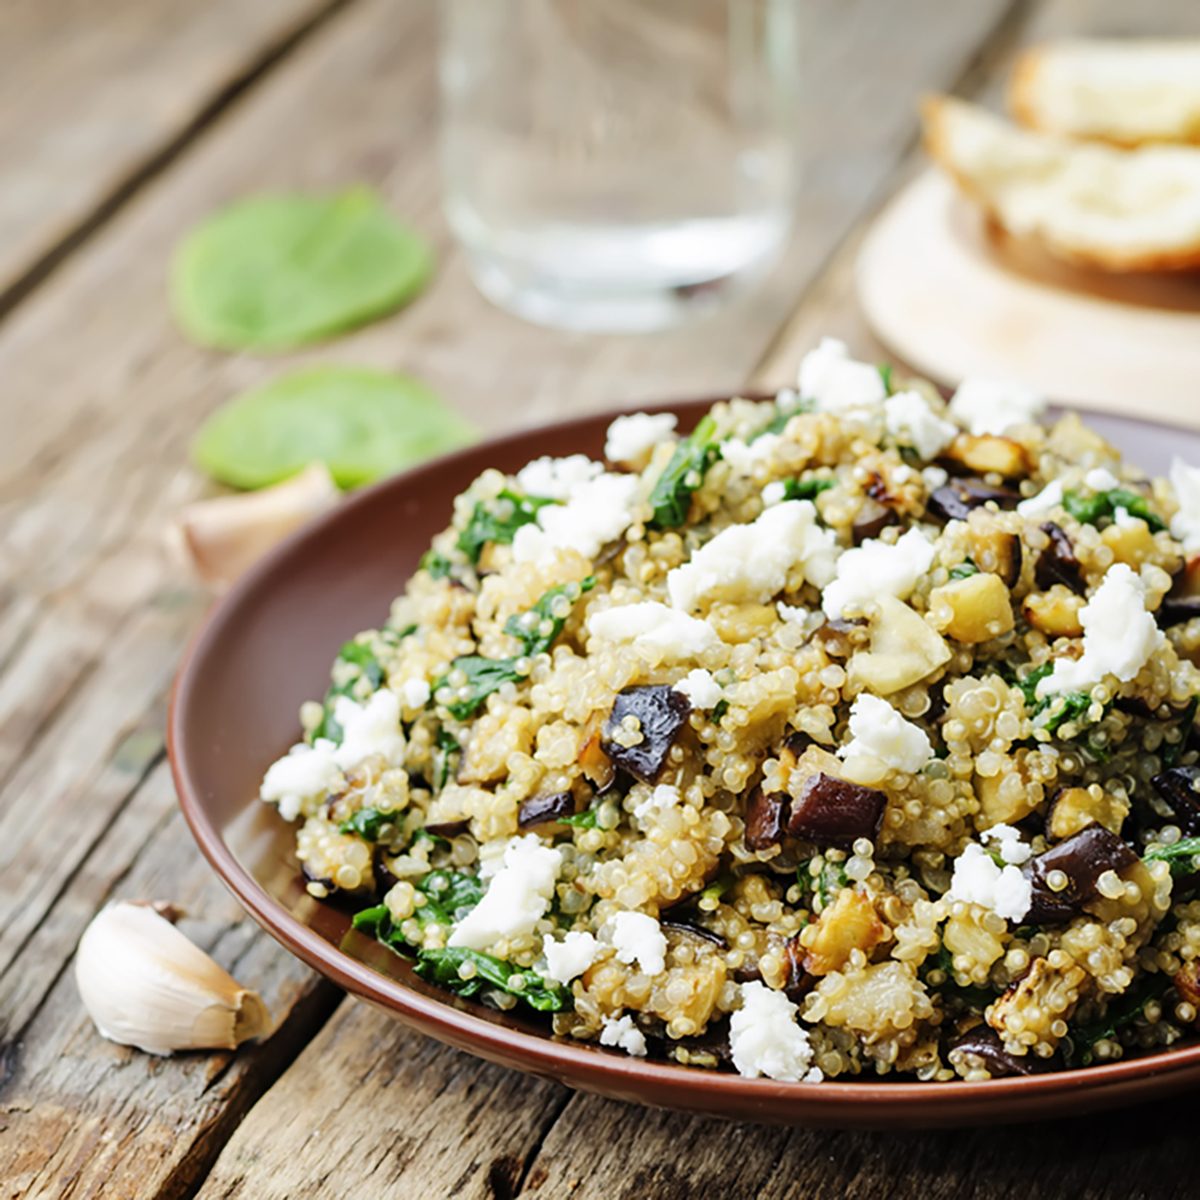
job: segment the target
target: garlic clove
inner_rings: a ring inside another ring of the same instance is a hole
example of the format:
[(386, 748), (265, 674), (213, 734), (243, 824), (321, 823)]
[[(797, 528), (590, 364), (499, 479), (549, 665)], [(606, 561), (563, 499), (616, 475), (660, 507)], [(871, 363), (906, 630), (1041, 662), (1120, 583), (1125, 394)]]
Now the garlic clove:
[(214, 588), (225, 588), (275, 544), (311, 518), (334, 506), (341, 494), (324, 463), (316, 462), (286, 481), (259, 491), (219, 496), (186, 505), (166, 531), (166, 542), (173, 557), (191, 569), (202, 582)]
[(110, 1040), (162, 1056), (182, 1049), (233, 1048), (268, 1031), (270, 1017), (258, 993), (242, 987), (210, 957), (151, 906), (123, 901), (108, 905), (91, 921), (78, 946), (75, 963), (76, 981), (83, 1003), (101, 1035)]

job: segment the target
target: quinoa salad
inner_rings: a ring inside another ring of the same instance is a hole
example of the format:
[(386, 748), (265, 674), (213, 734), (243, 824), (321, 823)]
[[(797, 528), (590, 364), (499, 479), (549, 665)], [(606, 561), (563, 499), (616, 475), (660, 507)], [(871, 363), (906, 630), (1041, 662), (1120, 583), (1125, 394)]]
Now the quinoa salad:
[(1071, 413), (1047, 424), (1042, 398), (1019, 386), (971, 378), (947, 402), (932, 385), (853, 358), (843, 343), (827, 338), (803, 359), (797, 384), (768, 401), (721, 401), (687, 434), (672, 415), (628, 414), (611, 422), (603, 458), (540, 458), (511, 476), (488, 469), (465, 490), (382, 627), (361, 633), (340, 650), (325, 697), (302, 706), (303, 739), (267, 770), (260, 795), (297, 826), (296, 851), (311, 895), (353, 906), (355, 928), (405, 956), (425, 980), (499, 1009), (533, 1008), (556, 1036), (680, 1064), (798, 1082), (885, 1075), (927, 1081), (979, 1080), (1090, 1065), (1172, 1046), (1200, 1021), (1200, 735), (1200, 468), (1176, 460), (1167, 479), (1151, 479)]

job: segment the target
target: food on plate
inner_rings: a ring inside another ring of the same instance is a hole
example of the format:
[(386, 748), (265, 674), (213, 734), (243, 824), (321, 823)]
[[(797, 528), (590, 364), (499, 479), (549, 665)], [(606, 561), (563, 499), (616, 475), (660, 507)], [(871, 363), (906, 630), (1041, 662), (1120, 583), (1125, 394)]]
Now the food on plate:
[(352, 329), (400, 307), (419, 292), (432, 272), (432, 253), (423, 238), (393, 217), (377, 194), (362, 186), (329, 196), (293, 194), (256, 196), (237, 201), (205, 219), (180, 242), (171, 267), (172, 306), (182, 330), (199, 344), (227, 349), (278, 350), (309, 343)]
[(266, 771), (260, 795), (297, 826), (296, 853), (312, 896), (356, 907), (355, 926), (410, 959), (425, 980), (497, 1007), (542, 1012), (552, 1032), (629, 1054), (799, 1083), (885, 1074), (932, 1082), (1017, 1075), (1106, 1061), (1168, 1046), (1188, 1034), (1200, 1015), (1200, 744), (1195, 727), (1200, 686), (1200, 579), (1200, 468), (1176, 462), (1169, 480), (1151, 480), (1072, 414), (1043, 425), (1043, 400), (1020, 386), (970, 379), (947, 403), (931, 385), (857, 360), (829, 338), (805, 356), (797, 384), (768, 401), (719, 402), (689, 431), (645, 413), (614, 421), (605, 462), (579, 454), (481, 474), (463, 493), (385, 621), (342, 646), (325, 695), (302, 706), (303, 739)]
[(1129, 146), (1150, 142), (1200, 142), (1200, 39), (1077, 39), (1044, 44), (1025, 51), (1016, 62), (1009, 91), (1009, 106), (1015, 117), (1030, 128), (1076, 138), (1101, 140)]
[(102, 1037), (158, 1055), (170, 1055), (173, 1051), (210, 1048), (232, 1049), (267, 1032), (271, 1021), (259, 994), (240, 985), (174, 925), (176, 912), (170, 907), (121, 900), (108, 905), (90, 922), (79, 944), (75, 961), (75, 978), (82, 1001)]
[(1118, 272), (1200, 269), (1200, 146), (1153, 145), (1127, 150), (1022, 129), (970, 103), (943, 96), (927, 98), (923, 108), (925, 144), (929, 153), (966, 194), (1009, 234), (1032, 240), (1053, 256), (1074, 264)]
[(238, 396), (208, 416), (191, 447), (197, 465), (216, 480), (236, 488), (257, 489), (281, 482), (313, 463), (324, 463), (340, 488), (353, 488), (475, 440), (475, 430), (428, 388), (412, 377), (366, 368), (323, 364), (294, 370)]

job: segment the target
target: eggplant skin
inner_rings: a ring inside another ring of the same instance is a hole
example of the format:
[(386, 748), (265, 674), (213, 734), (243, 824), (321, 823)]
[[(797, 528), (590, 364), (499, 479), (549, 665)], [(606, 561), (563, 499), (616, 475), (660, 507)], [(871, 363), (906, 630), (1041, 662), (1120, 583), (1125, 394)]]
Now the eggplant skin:
[(1181, 830), (1188, 836), (1200, 835), (1200, 780), (1200, 766), (1175, 766), (1151, 778), (1151, 784), (1170, 809)]
[(1018, 503), (1021, 495), (1011, 489), (993, 487), (975, 479), (957, 479), (949, 482), (931, 493), (927, 502), (927, 510), (936, 517), (946, 520), (965, 520), (972, 510), (993, 501), (1000, 509), (1011, 509)]
[(811, 842), (819, 847), (850, 848), (858, 838), (876, 839), (886, 804), (886, 795), (881, 791), (850, 782), (822, 772), (810, 776), (805, 782), (800, 795), (793, 800), (786, 828), (788, 834)]
[[(1136, 863), (1139, 857), (1122, 839), (1102, 826), (1093, 824), (1047, 850), (1027, 864), (1026, 871), (1032, 885), (1032, 902), (1023, 924), (1056, 924), (1065, 922), (1080, 914), (1085, 904), (1097, 895), (1097, 881), (1106, 870), (1120, 871)], [(1046, 881), (1049, 873), (1055, 870), (1063, 871), (1068, 884), (1059, 891), (1052, 890)]]
[(753, 851), (761, 851), (779, 844), (784, 834), (788, 818), (788, 797), (779, 793), (767, 793), (758, 785), (751, 793), (746, 807), (744, 840), (747, 848)]
[(1018, 1057), (1004, 1049), (998, 1034), (988, 1026), (980, 1025), (961, 1036), (951, 1046), (949, 1056), (952, 1061), (970, 1055), (980, 1060), (993, 1078), (1034, 1075), (1036, 1069), (1033, 1063), (1027, 1060), (1034, 1056)]
[[(616, 696), (612, 710), (603, 730), (602, 748), (614, 765), (643, 783), (655, 783), (666, 765), (668, 754), (691, 712), (691, 705), (687, 698), (667, 685), (644, 685), (626, 688)], [(642, 740), (633, 746), (623, 746), (612, 737), (629, 715), (639, 720)]]
[(520, 804), (518, 812), (518, 827), (524, 829), (554, 821), (573, 814), (575, 810), (574, 797), (570, 791), (539, 795), (527, 799)]
[(1046, 590), (1060, 582), (1077, 595), (1086, 595), (1086, 586), (1079, 561), (1075, 554), (1074, 547), (1068, 534), (1054, 522), (1046, 522), (1039, 527), (1050, 539), (1049, 544), (1039, 555), (1035, 568), (1035, 579), (1040, 589)]

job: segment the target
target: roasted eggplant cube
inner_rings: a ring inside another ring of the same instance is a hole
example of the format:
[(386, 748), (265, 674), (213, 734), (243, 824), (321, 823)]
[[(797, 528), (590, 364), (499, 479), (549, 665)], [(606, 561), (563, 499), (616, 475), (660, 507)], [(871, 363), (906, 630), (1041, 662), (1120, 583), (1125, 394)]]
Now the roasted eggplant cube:
[(1200, 766), (1178, 766), (1169, 769), (1152, 778), (1152, 785), (1168, 806), (1180, 829), (1188, 836), (1200, 836)]
[(927, 511), (934, 516), (946, 520), (965, 520), (973, 510), (993, 501), (1000, 509), (1012, 509), (1020, 499), (1019, 493), (1007, 488), (996, 488), (973, 479), (956, 479), (933, 491), (927, 500)]
[(518, 811), (518, 827), (524, 829), (559, 820), (574, 813), (575, 809), (575, 800), (570, 791), (535, 796), (527, 799), (520, 804)]
[[(1119, 872), (1137, 862), (1139, 857), (1123, 840), (1102, 826), (1092, 824), (1038, 856), (1026, 867), (1032, 886), (1032, 903), (1024, 921), (1030, 924), (1053, 924), (1065, 922), (1080, 914), (1085, 904), (1096, 896), (1098, 879), (1108, 870)], [(1053, 872), (1060, 872), (1066, 879), (1065, 886), (1057, 890), (1050, 887), (1048, 880)]]
[[(670, 751), (692, 709), (687, 698), (667, 685), (646, 685), (627, 688), (618, 694), (604, 729), (602, 748), (614, 765), (642, 782), (655, 783), (664, 768)], [(619, 732), (628, 717), (636, 718), (641, 737), (634, 746), (621, 745), (625, 737)]]
[(1082, 595), (1086, 594), (1086, 586), (1079, 561), (1074, 551), (1074, 547), (1068, 534), (1054, 522), (1046, 522), (1040, 528), (1049, 538), (1049, 544), (1040, 554), (1035, 567), (1035, 579), (1040, 590), (1048, 590), (1056, 583), (1061, 583), (1077, 594)]
[(778, 845), (784, 833), (788, 815), (788, 797), (779, 793), (765, 793), (760, 786), (753, 788), (746, 806), (744, 842), (747, 848), (753, 851), (760, 851)]
[(876, 839), (881, 823), (886, 802), (885, 793), (823, 773), (818, 773), (806, 779), (799, 797), (793, 800), (786, 828), (787, 833), (821, 847), (850, 848), (857, 838)]
[(865, 495), (851, 525), (852, 542), (857, 545), (865, 540), (877, 538), (885, 528), (899, 522), (898, 513), (870, 496)]
[(998, 1033), (986, 1025), (979, 1025), (958, 1038), (953, 1044), (949, 1053), (950, 1061), (956, 1065), (960, 1063), (967, 1068), (982, 1067), (994, 1078), (1029, 1075), (1035, 1073), (1035, 1065), (1038, 1061), (1034, 1055), (1019, 1057), (1005, 1050)]

